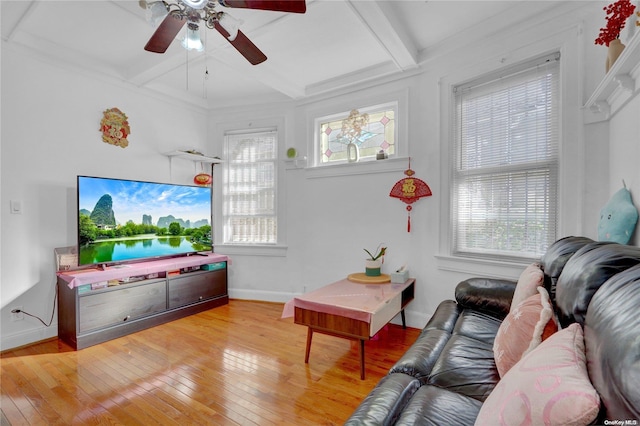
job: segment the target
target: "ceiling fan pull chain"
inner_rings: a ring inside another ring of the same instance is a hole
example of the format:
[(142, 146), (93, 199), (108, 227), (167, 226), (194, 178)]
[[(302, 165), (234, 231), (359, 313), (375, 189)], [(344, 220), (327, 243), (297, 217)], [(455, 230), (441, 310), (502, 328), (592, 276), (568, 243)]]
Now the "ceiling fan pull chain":
[(203, 81), (203, 99), (207, 99), (207, 89), (206, 82), (208, 81), (209, 77), (209, 73), (207, 64), (205, 62), (205, 71)]
[(186, 90), (188, 93), (189, 89), (189, 50), (187, 49), (185, 49), (186, 53), (186, 68), (185, 66), (186, 72)]

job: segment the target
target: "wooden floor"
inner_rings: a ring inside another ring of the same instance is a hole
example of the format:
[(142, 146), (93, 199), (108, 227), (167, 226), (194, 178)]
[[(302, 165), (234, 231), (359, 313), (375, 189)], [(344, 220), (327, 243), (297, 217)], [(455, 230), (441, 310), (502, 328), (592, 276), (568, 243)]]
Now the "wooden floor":
[(280, 319), (283, 304), (231, 300), (230, 304), (76, 352), (56, 339), (1, 353), (0, 365), (2, 425), (154, 425), (341, 425), (378, 381), (417, 338), (419, 330), (389, 324), (375, 339), (366, 342), (366, 381), (359, 378), (358, 344), (348, 340), (314, 333), (309, 364), (303, 364), (307, 329), (294, 323), (291, 318)]

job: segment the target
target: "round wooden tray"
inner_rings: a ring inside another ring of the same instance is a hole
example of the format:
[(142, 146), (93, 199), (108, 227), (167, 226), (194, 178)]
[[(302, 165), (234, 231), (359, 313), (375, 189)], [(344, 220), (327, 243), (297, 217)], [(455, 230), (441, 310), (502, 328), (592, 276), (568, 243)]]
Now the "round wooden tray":
[(368, 276), (364, 273), (353, 273), (348, 275), (347, 279), (353, 282), (367, 284), (382, 284), (389, 283), (391, 279), (390, 280), (390, 275), (386, 274), (382, 274), (379, 276)]

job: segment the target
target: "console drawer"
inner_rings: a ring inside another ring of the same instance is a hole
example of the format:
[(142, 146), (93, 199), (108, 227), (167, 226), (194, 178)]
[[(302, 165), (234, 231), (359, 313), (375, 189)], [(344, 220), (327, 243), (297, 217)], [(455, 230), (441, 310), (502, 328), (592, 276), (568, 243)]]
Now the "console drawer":
[(201, 301), (226, 295), (226, 269), (207, 272), (196, 272), (190, 273), (174, 278), (169, 279), (169, 309), (200, 302)]
[(140, 284), (128, 284), (94, 294), (86, 293), (79, 296), (79, 332), (81, 333), (118, 324), (138, 318), (165, 311), (167, 303), (166, 280)]

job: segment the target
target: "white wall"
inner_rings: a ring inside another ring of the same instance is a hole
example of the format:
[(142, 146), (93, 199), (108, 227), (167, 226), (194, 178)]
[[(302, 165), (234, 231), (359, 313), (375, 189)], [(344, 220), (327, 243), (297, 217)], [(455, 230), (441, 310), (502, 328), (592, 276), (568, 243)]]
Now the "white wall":
[[(612, 195), (622, 187), (624, 182), (631, 193), (633, 201), (636, 207), (640, 207), (640, 119), (640, 96), (636, 94), (635, 98), (615, 115), (611, 119), (609, 125), (609, 137), (610, 145), (609, 168), (610, 172), (609, 185), (609, 195)], [(637, 228), (630, 244), (640, 245), (640, 233)]]
[[(1, 230), (1, 324), (3, 349), (57, 335), (57, 316), (50, 328), (43, 327), (37, 320), (30, 318), (17, 322), (10, 322), (10, 309), (18, 306), (48, 322), (51, 316), (55, 291), (55, 269), (54, 248), (75, 245), (76, 233), (76, 176), (80, 174), (155, 181), (189, 183), (195, 174), (193, 163), (175, 159), (171, 169), (169, 159), (160, 153), (180, 148), (204, 148), (206, 137), (206, 113), (149, 97), (134, 87), (127, 87), (118, 82), (100, 80), (48, 64), (2, 43), (2, 81)], [(116, 106), (127, 114), (131, 129), (128, 148), (123, 148), (103, 143), (99, 129), (103, 111)], [(10, 200), (21, 201), (23, 211), (20, 215), (8, 213)]]
[[(599, 200), (599, 203), (593, 205), (591, 211), (591, 222), (588, 229), (596, 229), (600, 209), (612, 195), (622, 188), (624, 183), (630, 191), (636, 208), (640, 209), (640, 169), (637, 164), (640, 157), (640, 89), (636, 81), (635, 96), (608, 120), (585, 125), (585, 149), (588, 154), (588, 161), (585, 166), (594, 181), (593, 185), (584, 187), (586, 198)], [(607, 52), (605, 46), (595, 46), (591, 44), (603, 22), (603, 12), (595, 12), (586, 20), (585, 33), (591, 36), (585, 38), (585, 55), (590, 66), (585, 75), (585, 103), (605, 76), (604, 64)], [(640, 37), (640, 28), (631, 24), (624, 29), (620, 39), (629, 46), (632, 37)], [(637, 226), (636, 231), (629, 244), (640, 246), (640, 233)], [(640, 1), (632, 2), (640, 8)]]
[[(473, 75), (499, 67), (503, 61), (514, 61), (555, 48), (565, 49), (571, 79), (566, 84), (568, 121), (564, 121), (563, 138), (570, 141), (570, 152), (563, 162), (567, 187), (561, 200), (564, 218), (560, 235), (577, 234), (595, 237), (599, 207), (607, 201), (610, 190), (609, 156), (608, 125), (592, 125), (587, 129), (574, 119), (601, 76), (600, 47), (592, 44), (603, 17), (598, 13), (584, 15), (532, 17), (525, 25), (514, 25), (511, 33), (496, 35), (480, 43), (456, 41), (463, 49), (447, 52), (445, 45), (432, 60), (428, 54), (420, 73), (318, 98), (248, 109), (203, 112), (152, 97), (137, 88), (95, 78), (42, 62), (3, 44), (2, 50), (1, 243), (1, 349), (5, 349), (56, 335), (56, 317), (50, 329), (31, 319), (10, 323), (10, 308), (17, 306), (48, 320), (53, 302), (55, 283), (53, 248), (75, 244), (75, 175), (84, 174), (161, 181), (188, 182), (194, 174), (194, 164), (177, 159), (172, 163), (159, 153), (180, 148), (198, 148), (209, 155), (221, 155), (222, 130), (232, 123), (282, 122), (285, 136), (281, 154), (291, 145), (308, 156), (309, 118), (318, 108), (363, 100), (377, 93), (407, 94), (408, 126), (400, 133), (400, 143), (407, 143), (413, 169), (431, 188), (434, 194), (413, 204), (411, 233), (406, 233), (406, 205), (387, 196), (393, 184), (403, 177), (404, 163), (393, 170), (370, 174), (320, 177), (283, 161), (280, 166), (284, 246), (274, 254), (248, 255), (233, 251), (229, 285), (231, 297), (279, 301), (337, 280), (362, 268), (365, 248), (373, 248), (383, 241), (390, 247), (384, 268), (392, 268), (406, 262), (418, 282), (415, 301), (408, 306), (407, 319), (411, 326), (422, 327), (441, 299), (452, 298), (455, 285), (462, 279), (477, 274), (516, 278), (522, 265), (458, 265), (452, 270), (444, 267), (441, 230), (447, 228), (447, 186), (443, 178), (443, 153), (447, 148), (447, 111), (443, 109), (441, 84), (454, 76)], [(98, 128), (103, 109), (118, 107), (128, 115), (132, 131), (129, 148), (124, 149), (103, 143)], [(612, 145), (611, 160), (620, 157), (627, 147), (636, 146), (626, 135), (638, 135), (637, 119), (625, 132), (624, 141)], [(626, 163), (627, 184), (639, 185), (638, 169)], [(23, 215), (8, 215), (10, 199), (23, 201)], [(626, 123), (629, 118), (620, 113), (615, 119)]]
[[(452, 298), (456, 283), (472, 274), (516, 278), (525, 265), (485, 264), (460, 264), (447, 258), (441, 243), (449, 222), (446, 206), (448, 202), (443, 159), (448, 146), (448, 112), (443, 85), (452, 84), (527, 58), (558, 49), (562, 52), (563, 92), (565, 96), (562, 131), (563, 151), (561, 204), (562, 210), (560, 235), (584, 235), (596, 238), (598, 209), (607, 199), (608, 166), (604, 164), (594, 171), (585, 168), (601, 161), (607, 145), (597, 144), (587, 150), (583, 131), (581, 107), (584, 101), (585, 82), (599, 79), (588, 75), (593, 66), (584, 62), (585, 58), (598, 60), (590, 34), (585, 34), (583, 27), (599, 25), (580, 21), (584, 16), (545, 16), (516, 27), (513, 34), (497, 34), (478, 45), (469, 43), (462, 49), (448, 52), (444, 48), (435, 59), (423, 62), (422, 72), (392, 81), (378, 82), (348, 93), (340, 92), (287, 105), (258, 107), (246, 114), (246, 121), (280, 114), (290, 117), (294, 108), (293, 126), (287, 126), (287, 146), (294, 146), (300, 154), (310, 156), (309, 144), (311, 121), (333, 105), (333, 112), (358, 107), (371, 93), (408, 95), (409, 125), (399, 134), (400, 143), (409, 143), (412, 170), (431, 187), (434, 195), (414, 203), (411, 234), (406, 232), (406, 213), (404, 204), (387, 196), (393, 184), (403, 177), (403, 167), (396, 171), (370, 174), (320, 177), (306, 170), (282, 167), (286, 176), (286, 255), (260, 256), (241, 255), (233, 251), (234, 263), (230, 292), (232, 297), (285, 301), (295, 295), (341, 279), (362, 268), (363, 250), (384, 241), (389, 248), (384, 267), (387, 271), (406, 262), (417, 281), (416, 299), (406, 308), (409, 325), (422, 327), (442, 299)], [(211, 127), (212, 144), (218, 144), (227, 121), (236, 119), (238, 113), (218, 111), (211, 115), (218, 122)], [(225, 247), (218, 246), (216, 251), (225, 252)], [(600, 133), (606, 138), (606, 125)], [(602, 11), (597, 5), (593, 10)]]

